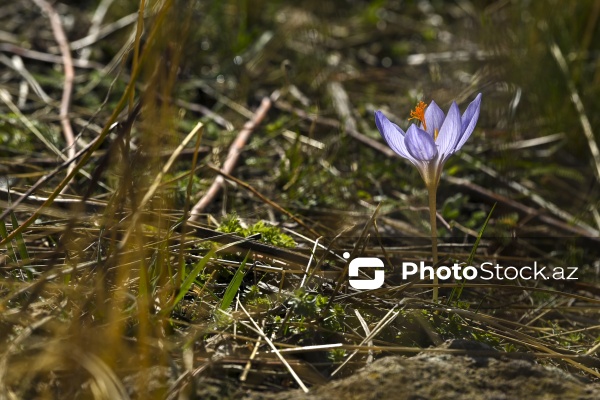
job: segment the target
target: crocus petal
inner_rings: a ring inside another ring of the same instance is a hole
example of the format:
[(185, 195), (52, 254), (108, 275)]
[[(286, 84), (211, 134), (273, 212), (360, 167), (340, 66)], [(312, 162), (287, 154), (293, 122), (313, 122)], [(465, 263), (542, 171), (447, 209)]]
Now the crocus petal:
[(434, 132), (437, 130), (439, 132), (443, 123), (445, 118), (445, 114), (435, 102), (431, 100), (431, 103), (426, 107), (425, 114), (426, 130), (430, 135), (434, 136)]
[(437, 148), (432, 136), (430, 134), (414, 125), (411, 125), (406, 133), (405, 140), (406, 147), (409, 153), (418, 161), (430, 161), (436, 157), (438, 152)]
[(402, 136), (405, 136), (405, 132), (396, 124), (390, 121), (391, 124), (400, 132), (401, 132)]
[(402, 129), (392, 122), (380, 111), (375, 111), (375, 120), (377, 128), (384, 139), (392, 149), (398, 154), (403, 157), (413, 161), (412, 157), (408, 152), (404, 143), (405, 133)]
[(480, 111), (481, 101), (481, 93), (477, 95), (474, 101), (470, 103), (463, 115), (461, 119), (463, 133), (459, 141), (456, 146), (455, 151), (458, 151), (464, 144), (468, 139), (472, 133), (478, 120), (479, 115)]
[(439, 151), (442, 156), (442, 160), (453, 154), (457, 144), (461, 138), (462, 132), (462, 125), (459, 108), (455, 102), (453, 102), (443, 123), (436, 142), (439, 148)]

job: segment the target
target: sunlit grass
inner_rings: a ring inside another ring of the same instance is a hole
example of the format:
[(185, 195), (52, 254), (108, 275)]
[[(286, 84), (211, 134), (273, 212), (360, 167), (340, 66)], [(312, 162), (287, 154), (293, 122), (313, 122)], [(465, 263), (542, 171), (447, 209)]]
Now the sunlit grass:
[[(581, 114), (572, 103), (567, 80), (573, 81), (593, 127), (597, 125), (595, 77), (593, 45), (598, 29), (585, 5), (570, 6), (555, 14), (536, 4), (467, 10), (457, 7), (359, 1), (341, 8), (330, 2), (307, 1), (300, 8), (269, 1), (182, 2), (147, 2), (143, 30), (130, 25), (91, 44), (91, 61), (114, 68), (78, 68), (70, 118), (80, 140), (73, 173), (30, 128), (34, 126), (51, 144), (63, 149), (56, 99), (47, 103), (26, 86), (17, 68), (5, 67), (2, 85), (30, 126), (5, 103), (0, 104), (1, 212), (7, 215), (0, 222), (0, 376), (2, 396), (17, 398), (172, 398), (195, 390), (198, 397), (208, 396), (209, 378), (220, 379), (215, 398), (250, 389), (273, 391), (325, 383), (333, 371), (348, 376), (372, 358), (397, 353), (410, 355), (450, 338), (468, 338), (597, 380), (598, 312), (598, 193), (594, 159), (581, 128)], [(440, 304), (430, 303), (432, 282), (402, 282), (394, 272), (402, 261), (431, 260), (428, 213), (420, 177), (410, 165), (386, 153), (372, 118), (374, 109), (385, 109), (404, 129), (409, 122), (402, 119), (418, 101), (436, 99), (445, 110), (451, 99), (462, 101), (484, 91), (480, 124), (460, 156), (448, 162), (438, 192), (440, 262), (473, 265), (492, 260), (502, 265), (579, 266), (578, 282), (536, 281), (445, 282), (440, 285)], [(267, 117), (253, 132), (232, 175), (246, 186), (228, 180), (220, 194), (195, 223), (188, 222), (189, 211), (213, 182), (233, 140), (266, 95), (274, 100)], [(52, 34), (45, 18), (14, 2), (0, 18), (15, 32), (14, 45), (52, 54)], [(348, 289), (343, 252), (380, 257), (386, 264), (386, 285), (369, 293)], [(24, 65), (52, 98), (60, 99), (62, 74), (52, 64), (23, 56)], [(68, 40), (85, 37), (94, 8), (61, 7), (63, 16), (75, 19)], [(105, 24), (137, 11), (141, 4), (117, 1), (109, 8)], [(570, 63), (566, 77), (548, 50), (554, 40)], [(41, 178), (43, 182), (19, 204), (15, 202)], [(286, 362), (274, 358), (267, 337)], [(454, 58), (464, 49), (474, 56)]]

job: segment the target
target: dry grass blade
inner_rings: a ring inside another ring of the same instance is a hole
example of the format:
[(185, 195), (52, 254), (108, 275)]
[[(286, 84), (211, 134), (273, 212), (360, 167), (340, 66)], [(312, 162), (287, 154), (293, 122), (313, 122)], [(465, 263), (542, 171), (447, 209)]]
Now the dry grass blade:
[[(88, 32), (88, 36), (99, 35), (100, 27), (102, 22), (114, 0), (102, 0), (98, 5), (95, 11), (91, 20), (91, 24)], [(91, 48), (83, 48), (80, 53), (80, 58), (82, 61), (89, 60), (91, 53)], [(71, 49), (75, 50), (75, 42), (71, 42)]]
[(312, 271), (310, 271), (310, 267), (316, 250), (318, 246), (318, 243), (320, 239), (320, 237), (315, 240), (313, 248), (311, 252), (310, 258), (306, 267), (306, 271), (304, 275), (300, 284), (300, 287), (304, 287), (304, 286), (307, 281), (307, 277), (311, 276)]
[(139, 204), (137, 209), (132, 216), (130, 224), (120, 243), (120, 247), (123, 248), (127, 242), (130, 236), (137, 226), (137, 223), (143, 212), (146, 205), (154, 195), (160, 184), (164, 175), (168, 172), (179, 155), (190, 141), (197, 135), (198, 135), (203, 127), (203, 123), (199, 122), (174, 151), (161, 170), (156, 176)]
[[(367, 323), (362, 316), (359, 311), (359, 310), (355, 309), (354, 311), (356, 316), (358, 319), (365, 333), (365, 337), (369, 337), (371, 333)], [(373, 362), (373, 354), (370, 350), (369, 353), (366, 363), (367, 365)], [(371, 340), (366, 344), (369, 346), (373, 346), (373, 341)]]
[(130, 399), (126, 389), (112, 370), (98, 357), (92, 354), (72, 349), (71, 357), (90, 373), (94, 380), (91, 389), (96, 398), (109, 399), (121, 399), (125, 400)]
[(328, 84), (327, 87), (329, 93), (331, 97), (336, 111), (342, 122), (343, 120), (344, 129), (348, 131), (356, 131), (356, 122), (352, 115), (350, 101), (347, 93), (341, 83), (334, 81)]
[[(55, 64), (62, 64), (64, 61), (62, 57), (53, 54), (45, 53), (29, 49), (6, 43), (0, 43), (0, 51), (10, 52), (21, 57), (40, 61)], [(85, 69), (102, 69), (104, 66), (96, 62), (78, 59), (72, 59), (74, 67)]]
[(46, 103), (49, 103), (53, 101), (47, 94), (42, 87), (31, 73), (26, 69), (24, 64), (21, 58), (17, 55), (13, 56), (11, 60), (5, 54), (0, 54), (0, 62), (15, 70), (26, 80), (29, 85), (33, 90), (40, 98), (40, 99)]
[(305, 393), (308, 393), (309, 391), (300, 378), (293, 369), (290, 365), (280, 353), (273, 343), (264, 332), (260, 327), (254, 320), (238, 299), (237, 302), (238, 305), (244, 313), (249, 319), (254, 328), (259, 334), (262, 338), (271, 348), (276, 355), (281, 361), (288, 370), (296, 382)]
[(555, 42), (550, 42), (550, 50), (559, 67), (563, 73), (569, 89), (571, 99), (578, 113), (581, 125), (589, 147), (595, 166), (595, 171), (597, 179), (600, 180), (600, 151), (594, 135), (590, 121), (586, 114), (584, 106), (580, 96), (570, 76), (568, 65), (564, 56), (560, 48)]
[(89, 35), (81, 39), (72, 42), (70, 47), (74, 50), (82, 50), (82, 55), (80, 59), (88, 59), (83, 52), (88, 47), (104, 37), (137, 21), (138, 19), (138, 13), (132, 13), (114, 22), (107, 25), (100, 29), (98, 25), (95, 29), (90, 29)]
[[(399, 311), (396, 312), (397, 306), (392, 307), (378, 323), (360, 343), (359, 346), (362, 346), (366, 343), (370, 342), (389, 324), (399, 315)], [(343, 363), (330, 374), (333, 376), (339, 372), (357, 353), (358, 355), (358, 349), (349, 355)]]
[(0, 98), (6, 105), (22, 122), (42, 143), (56, 155), (61, 158), (65, 161), (69, 160), (60, 150), (49, 141), (45, 137), (30, 120), (30, 119), (26, 117), (12, 101), (9, 93), (4, 89), (0, 89)]

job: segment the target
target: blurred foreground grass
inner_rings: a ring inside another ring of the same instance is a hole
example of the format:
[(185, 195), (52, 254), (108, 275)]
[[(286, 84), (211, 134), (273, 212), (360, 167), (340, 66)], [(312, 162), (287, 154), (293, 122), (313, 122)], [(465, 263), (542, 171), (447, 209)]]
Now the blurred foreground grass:
[[(60, 113), (66, 74), (54, 30), (36, 3), (13, 1), (0, 6), (0, 152), (2, 231), (3, 243), (0, 253), (0, 381), (6, 398), (174, 398), (187, 392), (202, 398), (231, 396), (249, 389), (271, 391), (323, 383), (357, 348), (360, 352), (339, 371), (345, 375), (363, 366), (371, 354), (413, 353), (448, 338), (461, 337), (482, 341), (502, 350), (525, 353), (592, 379), (598, 379), (599, 238), (597, 127), (599, 122), (598, 47), (600, 2), (497, 2), (305, 1), (300, 8), (284, 1), (166, 1), (158, 2), (67, 2), (54, 4), (75, 59), (72, 99), (67, 113)], [(578, 267), (577, 281), (446, 282), (443, 306), (429, 303), (431, 282), (401, 282), (394, 265), (430, 258), (425, 190), (414, 167), (390, 153), (374, 127), (372, 111), (382, 108), (397, 121), (405, 121), (417, 101), (434, 99), (445, 111), (454, 98), (463, 107), (478, 91), (484, 94), (479, 127), (460, 154), (449, 161), (438, 193), (439, 231), (445, 263), (466, 262), (493, 204), (497, 204), (471, 262), (521, 266), (535, 262), (552, 267)], [(217, 177), (215, 170), (225, 163), (229, 147), (265, 97), (272, 99), (266, 117), (255, 127), (235, 169), (220, 194), (190, 223), (189, 212)], [(381, 257), (386, 262), (386, 286), (375, 292), (355, 292), (346, 287), (344, 251)], [(71, 156), (64, 139), (65, 120), (77, 135), (75, 171), (59, 165)], [(288, 368), (270, 352), (267, 339), (279, 350), (294, 348), (296, 353), (284, 355)], [(42, 178), (42, 183), (19, 203), (20, 196)], [(144, 7), (143, 25), (136, 26), (138, 8)], [(164, 168), (172, 154), (178, 155), (168, 170)], [(339, 345), (313, 350), (308, 345)]]

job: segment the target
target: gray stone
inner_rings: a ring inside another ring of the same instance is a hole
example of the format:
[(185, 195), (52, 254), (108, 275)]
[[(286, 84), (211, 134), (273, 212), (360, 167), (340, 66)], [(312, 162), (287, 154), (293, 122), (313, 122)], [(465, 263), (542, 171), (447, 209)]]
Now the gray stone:
[(600, 388), (598, 384), (587, 383), (572, 375), (557, 368), (551, 368), (538, 365), (532, 360), (511, 358), (481, 343), (463, 340), (453, 340), (443, 344), (440, 348), (470, 351), (473, 355), (456, 355), (440, 352), (424, 352), (409, 358), (397, 356), (386, 357), (376, 361), (346, 378), (333, 381), (319, 387), (313, 387), (308, 395), (299, 390), (284, 392), (276, 394), (250, 394), (247, 399), (331, 400), (336, 399), (352, 400), (385, 399), (411, 400), (426, 399), (465, 399), (474, 400), (478, 399), (495, 400), (521, 399), (592, 400), (600, 399)]

